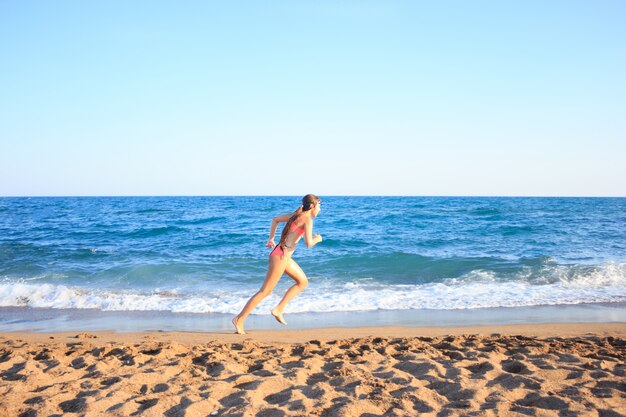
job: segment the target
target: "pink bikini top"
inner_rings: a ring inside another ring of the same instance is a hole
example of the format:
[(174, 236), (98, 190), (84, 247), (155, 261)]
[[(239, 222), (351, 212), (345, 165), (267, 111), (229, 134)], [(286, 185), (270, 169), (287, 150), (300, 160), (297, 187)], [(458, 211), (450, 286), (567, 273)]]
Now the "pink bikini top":
[(290, 226), (290, 231), (294, 231), (298, 233), (299, 235), (303, 235), (305, 232), (303, 228), (295, 226), (295, 225), (293, 222)]

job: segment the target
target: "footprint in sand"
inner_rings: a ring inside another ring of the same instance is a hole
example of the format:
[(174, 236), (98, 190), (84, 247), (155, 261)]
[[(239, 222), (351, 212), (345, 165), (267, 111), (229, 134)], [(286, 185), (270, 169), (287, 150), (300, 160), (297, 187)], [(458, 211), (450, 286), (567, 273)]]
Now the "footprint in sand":
[(510, 361), (506, 360), (501, 362), (502, 367), (506, 372), (514, 374), (528, 374), (532, 373), (527, 367), (526, 365), (521, 362), (517, 361)]
[(86, 402), (85, 397), (82, 397), (71, 400), (65, 401), (59, 403), (59, 408), (65, 413), (78, 413), (82, 412), (85, 406)]
[(484, 376), (488, 372), (494, 369), (494, 367), (491, 363), (487, 362), (479, 362), (481, 363), (465, 367), (475, 376)]
[(277, 405), (278, 404), (285, 403), (291, 399), (292, 393), (292, 389), (285, 389), (285, 390), (272, 394), (269, 395), (264, 398), (265, 401), (271, 404)]

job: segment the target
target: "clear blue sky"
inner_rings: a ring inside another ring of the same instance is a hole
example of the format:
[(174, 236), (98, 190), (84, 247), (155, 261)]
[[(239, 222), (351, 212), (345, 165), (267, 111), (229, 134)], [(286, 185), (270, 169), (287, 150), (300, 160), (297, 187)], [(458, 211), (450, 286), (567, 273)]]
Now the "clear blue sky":
[(622, 1), (253, 1), (95, 1), (91, 2), (3, 0), (0, 6), (0, 195), (303, 195), (310, 192), (322, 195), (551, 195), (626, 196), (626, 2)]

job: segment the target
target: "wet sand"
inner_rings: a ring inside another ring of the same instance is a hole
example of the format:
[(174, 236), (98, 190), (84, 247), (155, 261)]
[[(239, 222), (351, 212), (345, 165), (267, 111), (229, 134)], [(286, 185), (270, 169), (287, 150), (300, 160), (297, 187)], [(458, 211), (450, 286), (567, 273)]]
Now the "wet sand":
[(456, 327), (364, 327), (250, 332), (244, 336), (227, 332), (152, 332), (120, 333), (110, 332), (0, 333), (0, 415), (25, 417), (61, 415), (162, 416), (353, 416), (357, 417), (429, 415), (436, 416), (574, 416), (626, 416), (626, 322)]

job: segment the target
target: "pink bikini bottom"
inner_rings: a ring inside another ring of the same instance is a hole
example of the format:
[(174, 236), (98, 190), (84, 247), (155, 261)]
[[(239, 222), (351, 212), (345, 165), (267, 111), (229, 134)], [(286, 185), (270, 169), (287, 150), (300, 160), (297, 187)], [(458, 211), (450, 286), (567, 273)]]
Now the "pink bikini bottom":
[(272, 251), (269, 256), (278, 256), (282, 257), (284, 256), (284, 252), (280, 246), (281, 245), (276, 245)]

